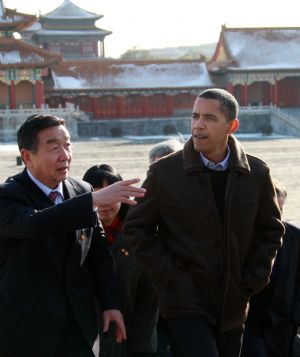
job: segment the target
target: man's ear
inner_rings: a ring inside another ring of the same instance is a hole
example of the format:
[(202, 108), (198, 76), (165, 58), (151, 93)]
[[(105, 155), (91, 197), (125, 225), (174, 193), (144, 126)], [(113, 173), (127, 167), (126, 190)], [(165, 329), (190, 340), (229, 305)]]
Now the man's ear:
[(234, 120), (233, 118), (230, 122), (230, 128), (229, 126), (228, 134), (231, 134), (235, 132), (239, 127), (239, 121), (236, 117)]
[(26, 167), (30, 168), (31, 166), (31, 155), (32, 155), (30, 151), (25, 149), (21, 149), (20, 153), (23, 161)]

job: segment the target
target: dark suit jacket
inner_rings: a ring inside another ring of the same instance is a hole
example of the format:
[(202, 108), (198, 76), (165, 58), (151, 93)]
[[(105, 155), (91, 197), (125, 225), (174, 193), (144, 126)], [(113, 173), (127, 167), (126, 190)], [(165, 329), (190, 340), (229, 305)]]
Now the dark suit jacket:
[(91, 189), (89, 184), (69, 178), (63, 183), (65, 198), (63, 203), (54, 206), (48, 197), (32, 182), (25, 169), (22, 173), (10, 178), (0, 186), (0, 356), (6, 354), (18, 357), (42, 357), (52, 356), (59, 340), (65, 323), (68, 305), (71, 309), (88, 343), (92, 346), (97, 334), (97, 330), (94, 295), (95, 291), (102, 310), (119, 307), (111, 254), (108, 250), (102, 227), (92, 207)]
[[(292, 343), (297, 333), (297, 327), (300, 323), (300, 230), (296, 227), (284, 221), (285, 229), (286, 229), (282, 246), (279, 250), (273, 268), (270, 284), (251, 299), (248, 318), (246, 325), (243, 342), (242, 357), (263, 355), (274, 356), (291, 356)], [(264, 339), (264, 344), (261, 343), (261, 335)]]
[(275, 275), (275, 289), (273, 298), (270, 305), (269, 313), (274, 325), (288, 321), (293, 323), (298, 326), (300, 325), (300, 244), (300, 229), (286, 222), (284, 222), (286, 230), (283, 240), (282, 248), (279, 250), (275, 265), (274, 266), (276, 270)]

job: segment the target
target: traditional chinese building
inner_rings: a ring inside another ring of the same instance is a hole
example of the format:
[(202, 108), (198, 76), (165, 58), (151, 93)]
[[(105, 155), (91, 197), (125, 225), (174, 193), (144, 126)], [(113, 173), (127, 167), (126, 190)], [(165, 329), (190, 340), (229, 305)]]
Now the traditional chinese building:
[(65, 0), (60, 6), (51, 12), (44, 15), (40, 16), (39, 21), (41, 28), (33, 36), (33, 40), (44, 48), (53, 52), (61, 53), (66, 60), (73, 59), (85, 59), (105, 57), (105, 53), (104, 40), (106, 36), (111, 34), (111, 32), (96, 27), (95, 22), (104, 16), (89, 12), (79, 7), (69, 0)]
[(46, 90), (46, 103), (51, 107), (65, 106), (67, 101), (78, 105), (81, 110), (89, 114), (92, 119), (150, 117), (167, 117), (190, 113), (195, 97), (202, 89), (213, 86), (205, 63), (198, 61), (133, 61), (129, 62), (113, 60), (106, 61), (72, 61), (62, 62), (51, 71), (53, 87)]
[(18, 40), (13, 37), (13, 32), (20, 31), (23, 27), (28, 25), (36, 20), (35, 16), (27, 15), (3, 7), (2, 0), (0, 0), (0, 108), (7, 108), (14, 109), (22, 106), (23, 108), (35, 106), (40, 107), (44, 101), (44, 91), (43, 76), (48, 76), (48, 68), (60, 60), (60, 55), (50, 53), (44, 50)]
[(245, 106), (249, 105), (267, 105), (272, 104), (282, 107), (300, 107), (300, 28), (228, 28), (223, 26), (221, 32), (219, 41), (217, 45), (215, 53), (209, 65), (209, 70), (215, 85), (226, 88), (235, 95), (241, 105)]

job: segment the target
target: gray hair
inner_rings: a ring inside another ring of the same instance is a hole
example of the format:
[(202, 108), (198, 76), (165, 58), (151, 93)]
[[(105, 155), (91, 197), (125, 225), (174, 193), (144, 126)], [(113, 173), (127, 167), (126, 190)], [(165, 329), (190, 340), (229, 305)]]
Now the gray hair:
[(181, 150), (183, 147), (184, 142), (182, 137), (179, 138), (181, 139), (174, 138), (158, 143), (150, 150), (149, 155), (149, 163), (151, 164), (158, 160), (159, 159), (172, 153)]

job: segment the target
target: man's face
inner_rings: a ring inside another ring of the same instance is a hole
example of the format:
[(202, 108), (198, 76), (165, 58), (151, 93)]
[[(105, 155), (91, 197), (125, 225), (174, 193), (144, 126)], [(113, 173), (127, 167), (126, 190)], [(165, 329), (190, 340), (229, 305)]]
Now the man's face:
[(226, 157), (227, 147), (228, 135), (234, 132), (238, 127), (238, 120), (235, 119), (228, 121), (224, 113), (220, 109), (220, 101), (213, 99), (197, 98), (194, 104), (192, 116), (191, 127), (194, 146), (195, 151), (201, 152), (207, 158), (215, 163), (222, 161)]
[(24, 149), (21, 150), (21, 154), (26, 166), (30, 171), (34, 177), (47, 186), (54, 189), (61, 181), (65, 180), (68, 175), (72, 158), (70, 139), (69, 133), (63, 125), (56, 126), (50, 127), (39, 132), (38, 137), (37, 151), (34, 153), (31, 151)]

